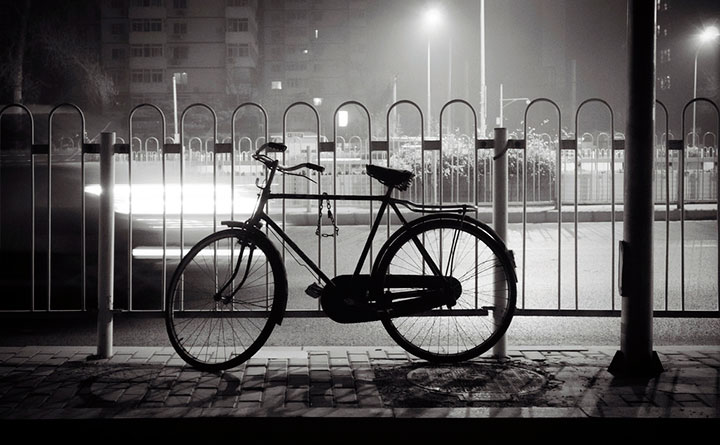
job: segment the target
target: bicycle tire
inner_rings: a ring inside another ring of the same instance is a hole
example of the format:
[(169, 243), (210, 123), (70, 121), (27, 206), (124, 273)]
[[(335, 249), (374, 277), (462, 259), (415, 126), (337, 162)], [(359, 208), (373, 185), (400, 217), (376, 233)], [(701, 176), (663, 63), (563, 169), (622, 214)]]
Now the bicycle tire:
[[(453, 363), (468, 360), (487, 352), (506, 332), (514, 314), (517, 292), (513, 261), (508, 255), (504, 245), (489, 228), (467, 217), (463, 218), (458, 215), (430, 215), (401, 228), (391, 237), (378, 255), (378, 262), (373, 274), (375, 283), (384, 283), (389, 273), (431, 274), (427, 261), (423, 260), (412, 238), (416, 236), (436, 264), (442, 265), (443, 275), (456, 277), (462, 284), (463, 290), (455, 306), (435, 308), (430, 313), (393, 318), (386, 316), (380, 320), (390, 336), (409, 353), (431, 362)], [(375, 292), (379, 301), (389, 305), (384, 284)], [(500, 282), (500, 306), (495, 306), (494, 281)], [(457, 236), (456, 248), (453, 253), (452, 244), (453, 236)], [(457, 256), (451, 260), (450, 253)], [(416, 258), (410, 258), (414, 251)], [(480, 315), (486, 311), (488, 316)], [(441, 338), (444, 332), (447, 338)]]
[[(171, 344), (182, 359), (195, 368), (205, 371), (216, 371), (236, 367), (254, 355), (266, 341), (276, 324), (280, 323), (286, 307), (288, 290), (286, 272), (280, 255), (271, 241), (261, 232), (254, 229), (227, 229), (212, 234), (197, 243), (180, 262), (173, 275), (167, 290), (165, 314), (166, 326)], [(223, 283), (229, 283), (237, 266), (238, 274), (224, 293), (227, 300), (216, 301), (215, 297)], [(234, 286), (239, 286), (237, 292), (233, 292)], [(237, 264), (237, 258), (241, 258), (241, 264)]]

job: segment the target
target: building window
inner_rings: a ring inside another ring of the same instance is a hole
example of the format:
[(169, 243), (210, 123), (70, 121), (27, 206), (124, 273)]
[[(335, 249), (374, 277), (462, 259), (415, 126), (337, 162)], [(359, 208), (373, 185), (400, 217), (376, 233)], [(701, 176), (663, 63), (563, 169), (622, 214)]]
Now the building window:
[(188, 59), (189, 49), (187, 46), (177, 46), (179, 47), (174, 47), (171, 49), (172, 53), (172, 58), (175, 59)]
[(161, 7), (162, 5), (162, 0), (132, 0), (131, 6), (135, 7)]
[(163, 83), (163, 69), (140, 69), (138, 70), (131, 70), (131, 83)]
[(125, 7), (124, 3), (126, 2), (123, 0), (111, 0), (111, 8), (116, 9), (122, 9)]
[(248, 0), (228, 0), (227, 2), (227, 6), (230, 7), (243, 7), (248, 6)]
[(661, 50), (660, 54), (661, 58), (660, 62), (663, 63), (669, 63), (671, 60), (671, 51), (668, 47), (668, 49), (665, 49)]
[(227, 51), (227, 57), (249, 57), (249, 44), (228, 44)]
[(187, 7), (187, 0), (173, 0), (173, 7), (176, 9), (186, 9)]
[(123, 35), (125, 32), (125, 28), (124, 24), (120, 23), (112, 23), (110, 29), (111, 35), (117, 36), (119, 35)]
[(232, 18), (228, 20), (228, 26), (227, 28), (228, 32), (248, 32), (248, 18)]
[(180, 23), (174, 23), (173, 28), (173, 33), (176, 34), (187, 34), (187, 23), (183, 22), (178, 22)]
[(162, 45), (156, 44), (145, 44), (143, 45), (135, 45), (131, 46), (131, 52), (133, 57), (162, 57), (163, 54)]
[(114, 84), (117, 85), (125, 82), (125, 71), (111, 71), (109, 74)]
[(162, 32), (162, 19), (136, 19), (132, 21), (131, 28), (133, 32)]
[(121, 48), (113, 48), (111, 51), (111, 56), (112, 60), (121, 60), (125, 59), (125, 50)]

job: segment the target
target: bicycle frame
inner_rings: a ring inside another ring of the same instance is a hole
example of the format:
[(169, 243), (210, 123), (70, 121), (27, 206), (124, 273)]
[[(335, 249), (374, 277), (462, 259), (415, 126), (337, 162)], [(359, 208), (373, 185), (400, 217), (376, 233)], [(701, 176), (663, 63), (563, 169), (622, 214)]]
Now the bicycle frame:
[[(402, 224), (406, 226), (408, 222), (399, 210), (398, 205), (402, 205), (413, 211), (428, 213), (455, 212), (465, 214), (468, 210), (473, 211), (478, 209), (474, 206), (468, 205), (445, 206), (431, 205), (419, 205), (406, 200), (391, 197), (394, 188), (389, 187), (384, 195), (342, 195), (271, 193), (270, 189), (275, 172), (275, 168), (269, 168), (269, 174), (263, 187), (257, 186), (263, 190), (258, 200), (257, 206), (252, 216), (245, 223), (260, 228), (260, 221), (264, 221), (310, 268), (326, 285), (331, 283), (331, 278), (325, 274), (315, 262), (305, 254), (302, 250), (264, 210), (268, 200), (281, 199), (350, 201), (380, 201), (381, 205), (376, 216), (358, 261), (353, 275), (359, 276), (370, 250), (372, 243), (383, 218), (389, 207), (393, 210)], [(438, 276), (443, 275), (439, 267), (434, 263), (421, 242), (415, 238), (415, 243), (433, 273)]]

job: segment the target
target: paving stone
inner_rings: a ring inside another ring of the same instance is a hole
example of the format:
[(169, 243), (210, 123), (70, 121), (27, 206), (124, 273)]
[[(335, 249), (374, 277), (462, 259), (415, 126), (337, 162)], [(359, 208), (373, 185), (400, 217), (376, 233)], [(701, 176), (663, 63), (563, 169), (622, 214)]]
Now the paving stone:
[(261, 390), (264, 385), (264, 376), (246, 376), (242, 383), (242, 390), (248, 389), (252, 389)]
[(309, 366), (309, 362), (308, 358), (301, 358), (291, 357), (288, 362), (288, 366), (291, 367), (307, 367)]
[(146, 392), (143, 402), (157, 402), (164, 403), (165, 399), (170, 395), (170, 391), (165, 389), (151, 389)]
[(168, 407), (172, 407), (185, 406), (189, 404), (191, 399), (190, 395), (179, 395), (170, 393), (172, 394), (166, 398), (164, 405)]
[(26, 396), (18, 406), (18, 408), (22, 409), (33, 408), (38, 408), (42, 406), (44, 402), (48, 399), (48, 395), (44, 394), (31, 394)]
[(386, 359), (388, 358), (387, 353), (385, 350), (381, 349), (370, 349), (372, 350), (368, 350), (368, 355), (371, 360), (377, 360)]
[(263, 366), (248, 366), (245, 371), (245, 375), (248, 376), (263, 376), (267, 373), (267, 368)]
[(309, 402), (309, 387), (304, 387), (294, 388), (288, 387), (286, 394), (286, 400), (289, 402)]
[(238, 397), (234, 395), (230, 396), (226, 395), (220, 395), (212, 402), (212, 407), (227, 408), (234, 408), (236, 404)]
[(310, 400), (310, 407), (333, 407), (333, 403), (332, 396), (322, 395), (311, 395)]
[(311, 382), (316, 383), (314, 382), (322, 383), (331, 382), (331, 372), (328, 370), (316, 370), (310, 369), (310, 378)]
[(269, 360), (262, 358), (250, 358), (246, 363), (246, 367), (266, 367), (267, 365), (267, 361)]
[(283, 382), (287, 381), (288, 375), (287, 371), (284, 369), (280, 370), (268, 370), (267, 376), (267, 380), (270, 382), (282, 381)]
[(172, 356), (166, 355), (162, 355), (154, 354), (148, 359), (148, 363), (155, 364), (166, 364), (170, 361), (171, 357)]
[(109, 363), (118, 364), (126, 363), (128, 360), (132, 358), (132, 355), (128, 354), (115, 354), (110, 358)]
[(369, 357), (367, 353), (350, 353), (349, 352), (348, 357), (351, 363), (361, 362), (365, 363), (369, 363)]
[(309, 408), (310, 406), (309, 401), (307, 402), (298, 402), (292, 401), (294, 402), (287, 402), (285, 403), (285, 407), (290, 410), (304, 410)]
[(333, 387), (333, 395), (335, 402), (339, 404), (344, 403), (357, 403), (357, 399), (354, 388), (343, 388)]
[(695, 400), (697, 401), (685, 401), (679, 402), (682, 407), (689, 408), (704, 408), (708, 406), (704, 402), (700, 400)]
[(284, 403), (286, 394), (286, 387), (284, 386), (275, 387), (267, 388), (263, 391), (262, 398), (262, 407), (282, 407)]
[(287, 383), (288, 387), (306, 386), (310, 384), (310, 378), (308, 374), (302, 374), (292, 375), (292, 374), (288, 376)]
[(170, 394), (174, 396), (188, 396), (192, 394), (196, 387), (193, 382), (175, 382), (170, 389)]
[(720, 408), (720, 397), (719, 397), (715, 394), (716, 395), (704, 394), (697, 394), (697, 397), (701, 400), (708, 406), (713, 407)]
[(193, 406), (209, 407), (216, 396), (217, 393), (216, 390), (207, 388), (196, 388), (193, 392), (191, 396), (190, 403)]
[(332, 396), (332, 388), (329, 384), (321, 383), (317, 383), (319, 384), (314, 384), (310, 386), (309, 390), (311, 398), (315, 396)]
[(197, 387), (208, 388), (219, 388), (220, 385), (223, 378), (219, 375), (211, 374), (203, 374), (199, 379), (196, 385)]
[(128, 387), (125, 391), (125, 394), (132, 395), (141, 395), (146, 393), (149, 388), (148, 384), (142, 383), (138, 384), (133, 384)]
[(348, 368), (334, 368), (332, 372), (332, 381), (334, 386), (339, 387), (350, 388), (354, 388), (355, 384), (355, 380), (353, 377), (352, 371)]
[(341, 367), (349, 367), (350, 365), (350, 361), (346, 358), (331, 358), (330, 361), (330, 366), (332, 370), (332, 368)]
[(243, 389), (239, 396), (238, 402), (261, 402), (262, 400), (263, 391), (257, 390), (247, 390)]

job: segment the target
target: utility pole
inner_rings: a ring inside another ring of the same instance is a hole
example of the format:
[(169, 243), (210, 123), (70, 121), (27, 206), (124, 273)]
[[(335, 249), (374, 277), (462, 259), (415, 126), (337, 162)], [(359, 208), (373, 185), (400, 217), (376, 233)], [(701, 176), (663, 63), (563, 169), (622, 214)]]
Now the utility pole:
[(619, 290), (622, 297), (621, 326), (621, 350), (617, 352), (609, 368), (609, 372), (616, 376), (631, 376), (646, 377), (655, 376), (665, 370), (653, 348), (653, 224), (654, 214), (653, 191), (653, 149), (655, 110), (656, 0), (628, 0), (627, 28), (628, 56), (628, 115), (626, 135), (625, 162), (627, 171), (625, 175), (624, 240), (620, 242), (619, 267)]
[(485, 71), (485, 0), (480, 0), (480, 85), (480, 132), (481, 138), (485, 138), (487, 128), (486, 124), (487, 114), (487, 93)]

